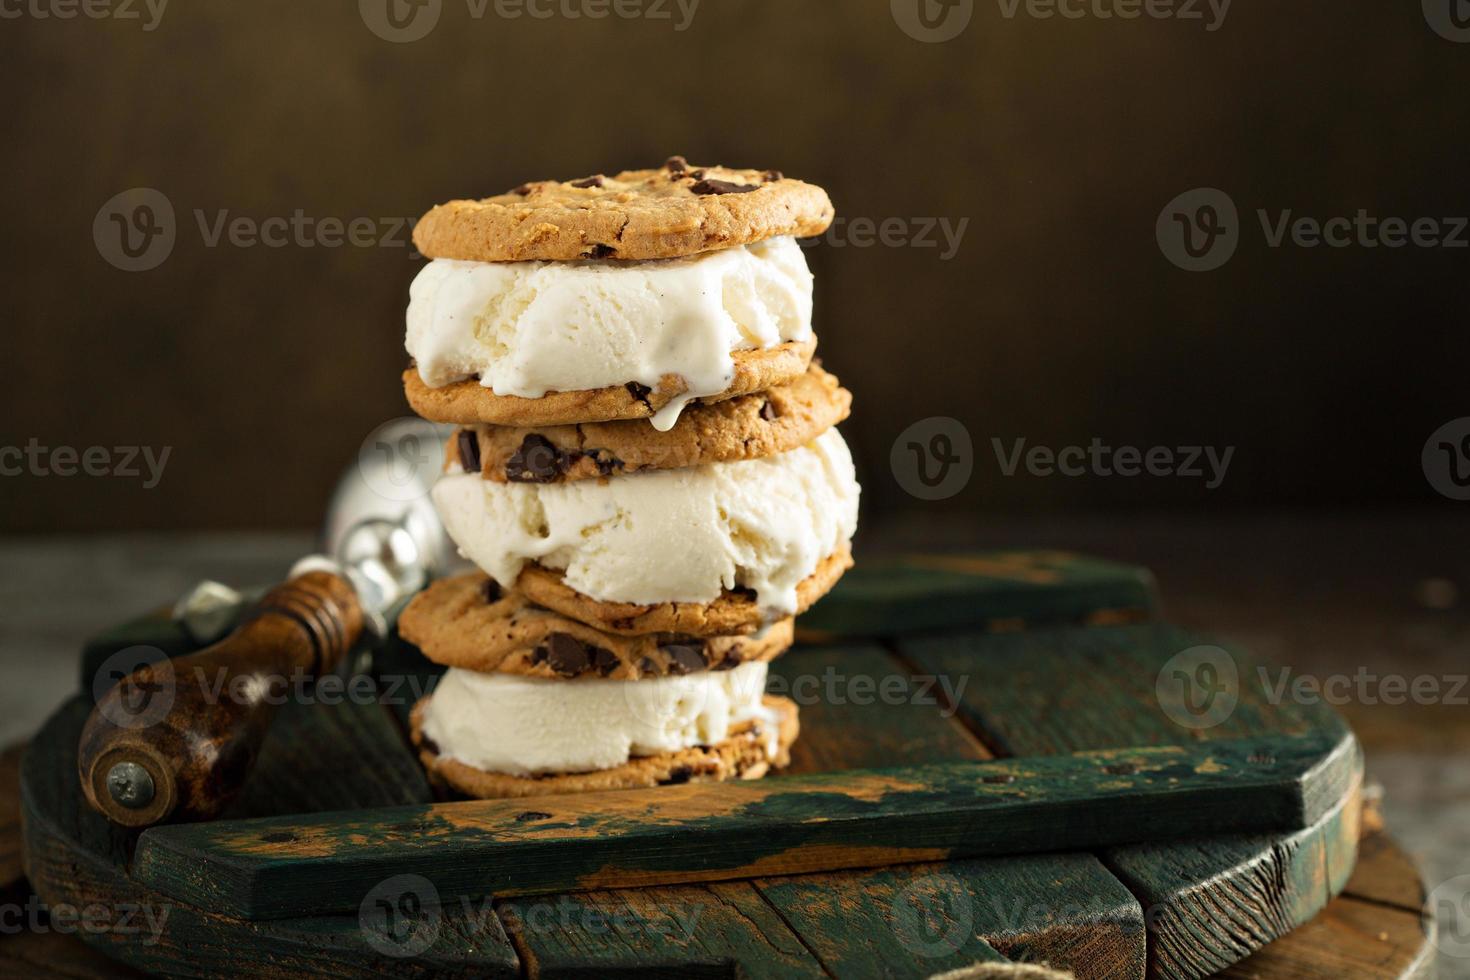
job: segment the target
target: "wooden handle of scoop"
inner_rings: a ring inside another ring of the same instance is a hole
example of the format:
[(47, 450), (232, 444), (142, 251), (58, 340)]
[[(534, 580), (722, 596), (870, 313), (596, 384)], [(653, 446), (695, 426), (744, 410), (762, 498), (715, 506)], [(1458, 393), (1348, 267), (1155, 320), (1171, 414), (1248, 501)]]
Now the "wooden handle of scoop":
[(329, 572), (313, 570), (272, 589), (231, 636), (190, 656), (147, 664), (119, 682), (99, 700), (85, 726), (79, 743), (78, 772), (88, 802), (115, 823), (140, 828), (167, 820), (201, 820), (215, 816), (234, 798), (253, 764), (276, 707), (290, 696), (296, 683), (332, 672), (362, 632), (363, 613), (350, 583)]

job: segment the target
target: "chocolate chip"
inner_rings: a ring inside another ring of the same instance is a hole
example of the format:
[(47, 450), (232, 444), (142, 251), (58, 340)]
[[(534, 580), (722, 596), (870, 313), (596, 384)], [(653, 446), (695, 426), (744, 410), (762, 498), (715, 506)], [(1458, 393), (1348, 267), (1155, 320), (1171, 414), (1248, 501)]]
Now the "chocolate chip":
[(505, 471), (507, 480), (511, 482), (544, 484), (556, 481), (566, 472), (569, 460), (549, 440), (538, 434), (532, 434), (525, 437), (520, 447), (507, 461)]
[(482, 596), (487, 603), (493, 603), (499, 600), (502, 595), (502, 590), (498, 582), (491, 578), (487, 578), (482, 582), (480, 591)]
[(640, 673), (646, 675), (656, 675), (659, 673), (656, 663), (650, 658), (645, 656), (640, 659), (638, 666)]
[(634, 399), (642, 402), (651, 409), (648, 400), (651, 390), (649, 387), (637, 382), (629, 382), (624, 385), (626, 389)]
[(589, 664), (589, 651), (587, 645), (573, 636), (563, 633), (552, 633), (547, 639), (548, 661), (553, 671), (562, 676), (573, 677), (585, 671)]
[(743, 661), (743, 655), (737, 650), (732, 650), (725, 658), (710, 668), (715, 671), (728, 671), (740, 665)]
[(585, 189), (590, 188), (599, 188), (604, 186), (604, 178), (600, 175), (594, 176), (571, 182), (572, 187)]
[(784, 176), (780, 170), (767, 170), (762, 175), (764, 180), (768, 182), (774, 182), (782, 180)]
[(753, 601), (757, 598), (757, 593), (749, 587), (738, 586), (728, 591), (735, 597), (740, 600)]
[(528, 196), (532, 189), (531, 184), (522, 184), (512, 190), (510, 193), (521, 196)]
[(775, 421), (778, 417), (777, 410), (771, 401), (768, 399), (764, 401), (759, 413), (760, 418), (766, 421)]
[(671, 673), (682, 675), (705, 669), (707, 665), (707, 660), (701, 647), (682, 644), (666, 644), (659, 647), (669, 658), (669, 668)]
[(481, 459), (477, 434), (473, 430), (459, 429), (457, 439), (457, 451), (461, 465), (466, 473), (476, 474), (481, 471)]
[(706, 176), (706, 169), (701, 168), (689, 172), (689, 176), (696, 181), (701, 180)]
[(617, 250), (615, 247), (600, 243), (596, 243), (587, 254), (590, 259), (604, 259), (616, 254)]
[(693, 192), (700, 195), (717, 195), (731, 193), (749, 193), (759, 189), (759, 185), (746, 185), (715, 179), (701, 179), (690, 188)]
[(685, 766), (679, 766), (671, 770), (667, 778), (660, 780), (660, 785), (677, 785), (687, 783), (693, 774), (692, 768)]
[(600, 675), (605, 677), (612, 673), (618, 666), (619, 660), (611, 651), (598, 647), (592, 647), (592, 659), (593, 665)]
[(581, 451), (578, 455), (590, 458), (596, 467), (600, 476), (610, 476), (615, 472), (623, 469), (625, 465), (623, 461), (615, 456), (608, 450), (599, 448)]
[(531, 655), (530, 659), (532, 666), (538, 666), (546, 662), (548, 658), (548, 650), (545, 644), (536, 646)]
[(516, 815), (514, 819), (518, 822), (529, 822), (545, 820), (551, 818), (552, 814), (542, 811), (525, 811)]
[(682, 156), (676, 155), (668, 158), (663, 165), (664, 169), (675, 172), (681, 172), (687, 170), (688, 166), (686, 158)]

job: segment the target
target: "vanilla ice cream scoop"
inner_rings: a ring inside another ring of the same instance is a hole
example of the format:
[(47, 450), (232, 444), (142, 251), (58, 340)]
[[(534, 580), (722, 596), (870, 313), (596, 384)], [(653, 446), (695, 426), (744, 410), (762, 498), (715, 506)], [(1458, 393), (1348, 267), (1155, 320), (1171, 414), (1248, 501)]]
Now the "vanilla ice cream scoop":
[(520, 775), (595, 771), (621, 765), (633, 757), (654, 755), (723, 742), (735, 726), (751, 720), (759, 720), (768, 756), (776, 756), (779, 727), (773, 712), (762, 703), (768, 664), (756, 660), (727, 671), (702, 671), (690, 675), (628, 681), (600, 679), (552, 680), (451, 668), (435, 688), (425, 711), (423, 731), (435, 744), (439, 755), (483, 770)]
[(859, 491), (849, 447), (833, 428), (806, 445), (771, 457), (622, 475), (606, 481), (586, 480), (555, 484), (498, 483), (461, 470), (441, 476), (432, 493), (447, 532), (465, 556), (502, 584), (512, 585), (528, 560), (563, 572), (566, 585), (592, 599), (627, 603), (710, 602), (736, 586), (751, 589), (766, 616), (789, 615), (798, 609), (797, 587), (825, 558), (847, 545), (856, 529)]
[(591, 390), (636, 382), (655, 389), (665, 374), (682, 375), (688, 390), (653, 417), (654, 427), (666, 432), (689, 400), (724, 392), (734, 378), (732, 351), (774, 347), (789, 341), (804, 342), (811, 339), (812, 278), (798, 241), (788, 237), (682, 258), (636, 262), (610, 261), (494, 263), (433, 259), (411, 285), (406, 345), (425, 384), (435, 388), (473, 377), (496, 394), (538, 399), (550, 391)]

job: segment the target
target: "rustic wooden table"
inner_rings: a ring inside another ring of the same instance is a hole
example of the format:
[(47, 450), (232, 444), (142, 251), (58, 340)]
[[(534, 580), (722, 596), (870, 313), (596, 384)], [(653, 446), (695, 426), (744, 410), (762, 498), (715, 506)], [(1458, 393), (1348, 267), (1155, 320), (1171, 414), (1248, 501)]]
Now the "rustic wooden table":
[[(1470, 624), (1457, 587), (1468, 582), (1465, 522), (1409, 516), (1305, 520), (1167, 521), (1060, 521), (1003, 528), (891, 525), (865, 542), (873, 551), (933, 547), (1066, 547), (1150, 566), (1165, 584), (1166, 611), (1172, 620), (1233, 639), (1303, 674), (1318, 676), (1360, 672), (1437, 677), (1450, 684), (1463, 669), (1464, 643)], [(43, 652), (16, 665), (27, 685), (7, 688), (0, 710), (12, 736), (29, 731), (75, 681), (75, 644), (80, 637), (179, 590), (204, 575), (240, 582), (268, 581), (311, 544), (305, 535), (249, 538), (139, 539), (8, 543), (0, 547), (0, 598), (7, 610), (4, 649)], [(1394, 832), (1427, 868), (1430, 885), (1465, 871), (1466, 836), (1470, 833), (1470, 779), (1459, 762), (1470, 743), (1467, 713), (1447, 695), (1432, 704), (1390, 704), (1387, 699), (1352, 698), (1340, 705), (1367, 747), (1370, 777), (1387, 787), (1384, 808)], [(1417, 887), (1402, 852), (1378, 838), (1365, 843), (1359, 869), (1344, 894), (1318, 920), (1233, 967), (1232, 976), (1398, 976), (1426, 962), (1417, 913)], [(61, 955), (73, 945), (53, 933), (0, 940), (0, 964), (34, 958), (43, 947)], [(89, 595), (88, 603), (62, 602), (47, 583), (72, 582), (68, 595)], [(1453, 975), (1460, 962), (1447, 960), (1442, 975)], [(81, 966), (64, 975), (88, 975)]]

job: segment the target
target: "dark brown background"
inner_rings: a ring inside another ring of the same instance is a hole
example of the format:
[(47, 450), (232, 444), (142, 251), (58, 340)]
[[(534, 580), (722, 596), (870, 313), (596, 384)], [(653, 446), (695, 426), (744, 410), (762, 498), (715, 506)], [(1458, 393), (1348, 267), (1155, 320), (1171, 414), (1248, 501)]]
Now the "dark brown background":
[[(859, 398), (847, 431), (861, 462), (870, 515), (916, 506), (888, 473), (888, 448), (904, 426), (932, 414), (960, 418), (976, 439), (976, 476), (965, 492), (930, 511), (1075, 508), (1448, 504), (1426, 485), (1418, 454), (1439, 424), (1467, 413), (1466, 251), (1267, 248), (1253, 210), (1413, 217), (1464, 214), (1470, 48), (1435, 36), (1415, 3), (1236, 3), (1215, 34), (1198, 22), (1005, 19), (996, 0), (978, 0), (968, 31), (947, 44), (921, 44), (898, 30), (886, 0), (705, 0), (683, 34), (664, 21), (469, 18), (464, 0), (446, 0), (438, 29), (418, 43), (390, 44), (369, 33), (351, 2), (172, 3), (153, 33), (134, 22), (21, 18), (0, 24), (0, 76), (8, 93), (1, 254), (7, 283), (0, 444), (173, 446), (160, 487), (110, 478), (0, 478), (0, 527), (10, 530), (313, 526), (335, 477), (373, 427), (405, 412), (398, 383), (406, 287), (420, 265), (402, 248), (206, 248), (193, 214), (411, 217), (446, 197), (495, 193), (523, 180), (647, 165), (678, 151), (697, 161), (779, 168), (828, 187), (843, 217), (971, 219), (958, 256), (944, 263), (933, 248), (813, 248), (822, 354)], [(1212, 493), (1192, 479), (1001, 478), (989, 445), (992, 436), (1057, 446), (1076, 443), (1237, 446), (1228, 481)], [(1154, 240), (1154, 218), (1175, 194), (1203, 184), (1228, 190), (1247, 222), (1239, 253), (1220, 271), (1190, 275), (1167, 263)], [(91, 224), (103, 201), (135, 185), (160, 189), (178, 212), (178, 245), (159, 269), (127, 274), (101, 260)]]

